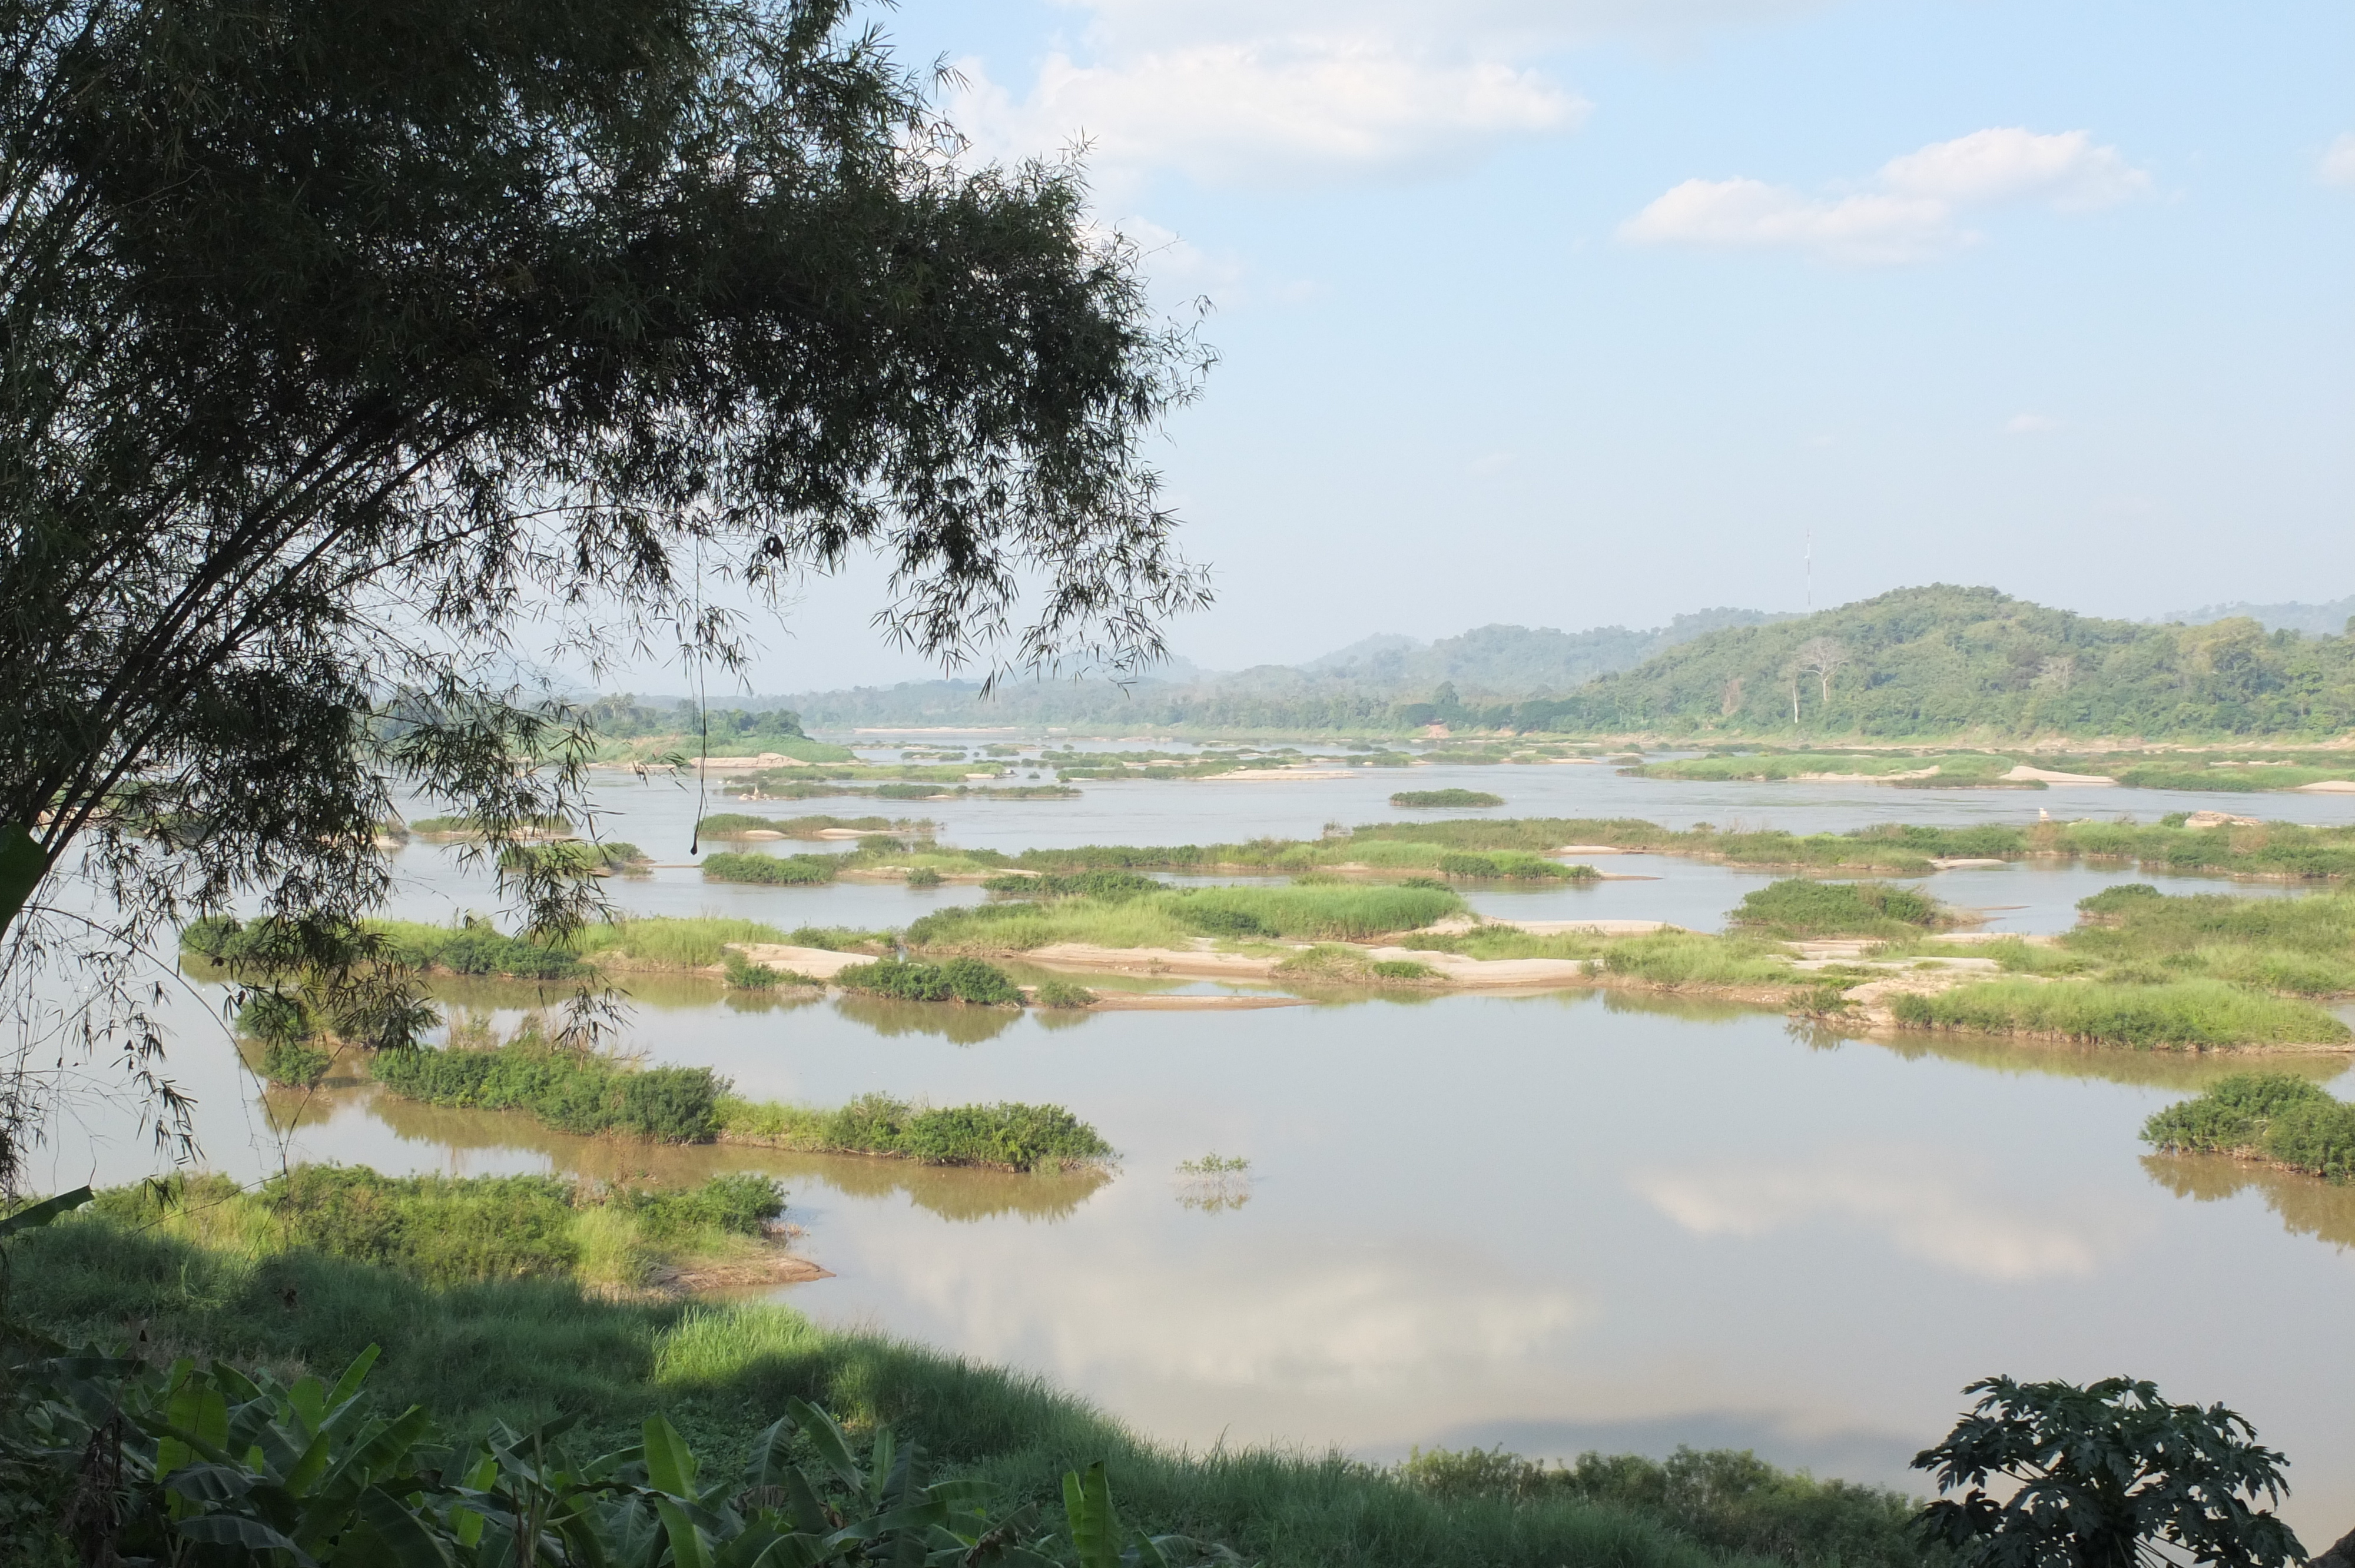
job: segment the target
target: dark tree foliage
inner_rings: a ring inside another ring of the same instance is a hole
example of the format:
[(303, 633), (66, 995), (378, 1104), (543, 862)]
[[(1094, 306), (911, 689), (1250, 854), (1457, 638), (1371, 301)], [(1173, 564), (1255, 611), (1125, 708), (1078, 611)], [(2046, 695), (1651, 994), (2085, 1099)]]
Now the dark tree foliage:
[[(404, 786), (469, 819), (537, 929), (560, 929), (593, 912), (594, 894), (559, 860), (507, 855), (518, 823), (576, 808), (584, 737), (577, 715), (501, 683), (507, 640), (526, 617), (574, 652), (672, 647), (726, 665), (741, 657), (741, 619), (709, 601), (763, 603), (866, 551), (894, 571), (882, 624), (927, 654), (1018, 668), (1070, 653), (1122, 668), (1158, 652), (1158, 621), (1204, 598), (1201, 576), (1178, 556), (1141, 445), (1208, 362), (1186, 335), (1148, 317), (1130, 247), (1091, 237), (1076, 173), (1061, 166), (976, 167), (875, 37), (846, 31), (842, 0), (0, 0), (0, 923), (18, 1000), (70, 964), (109, 1004), (57, 1003), (32, 1027), (114, 1047), (167, 1103), (127, 956), (158, 926), (257, 889), (292, 942), (346, 965), (351, 921), (385, 886), (369, 829)], [(0, 1152), (1, 1176), (44, 1091), (19, 1071)]]
[[(2276, 1502), (2285, 1491), (2282, 1455), (2257, 1444), (2250, 1423), (2225, 1407), (2168, 1404), (2151, 1383), (2114, 1377), (2083, 1387), (2062, 1382), (2023, 1383), (1998, 1376), (1972, 1384), (1964, 1393), (1983, 1395), (1944, 1441), (1914, 1457), (1913, 1467), (1934, 1472), (1941, 1492), (1965, 1491), (1960, 1500), (1944, 1497), (1926, 1505), (1919, 1519), (1923, 1536), (1954, 1551), (1959, 1568), (2147, 1568), (2190, 1560), (2232, 1568), (2276, 1568), (2307, 1556), (2293, 1531), (2258, 1501)], [(2001, 1502), (1983, 1489), (1997, 1476), (2017, 1488)]]

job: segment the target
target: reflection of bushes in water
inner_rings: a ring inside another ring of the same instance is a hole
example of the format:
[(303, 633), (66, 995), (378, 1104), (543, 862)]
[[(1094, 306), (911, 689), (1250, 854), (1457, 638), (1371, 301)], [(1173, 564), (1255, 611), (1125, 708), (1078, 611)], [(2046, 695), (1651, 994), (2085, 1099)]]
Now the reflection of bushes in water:
[(1602, 990), (1602, 1004), (1608, 1012), (1668, 1017), (1688, 1022), (1716, 1024), (1732, 1022), (1782, 1012), (1780, 1005), (1753, 1004), (1712, 996), (1614, 989)]
[(1023, 1016), (1013, 1009), (963, 1006), (903, 1001), (878, 996), (846, 993), (834, 999), (837, 1014), (887, 1037), (931, 1035), (961, 1044), (977, 1044), (997, 1037)]
[(2290, 1234), (2314, 1236), (2342, 1250), (2355, 1249), (2355, 1185), (2320, 1181), (2297, 1172), (2211, 1156), (2155, 1153), (2142, 1157), (2141, 1165), (2153, 1181), (2177, 1197), (2204, 1203), (2231, 1198), (2254, 1187)]

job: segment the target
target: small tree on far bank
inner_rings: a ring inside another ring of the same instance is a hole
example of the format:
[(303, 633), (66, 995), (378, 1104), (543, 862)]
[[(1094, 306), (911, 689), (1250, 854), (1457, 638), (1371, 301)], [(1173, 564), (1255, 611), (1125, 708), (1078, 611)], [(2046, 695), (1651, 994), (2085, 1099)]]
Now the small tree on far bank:
[[(2267, 1508), (2286, 1494), (2283, 1455), (2256, 1444), (2254, 1427), (2226, 1407), (2169, 1404), (2150, 1382), (2112, 1377), (2084, 1387), (2059, 1381), (2025, 1383), (1997, 1376), (1973, 1383), (1963, 1392), (1982, 1396), (1942, 1443), (1916, 1456), (1913, 1467), (1934, 1472), (1942, 1495), (1917, 1516), (1923, 1536), (1954, 1552), (1957, 1568), (2158, 1568), (2190, 1560), (2231, 1568), (2281, 1568), (2307, 1555), (2292, 1531)], [(1985, 1489), (1993, 1477), (2014, 1488), (2001, 1501)]]

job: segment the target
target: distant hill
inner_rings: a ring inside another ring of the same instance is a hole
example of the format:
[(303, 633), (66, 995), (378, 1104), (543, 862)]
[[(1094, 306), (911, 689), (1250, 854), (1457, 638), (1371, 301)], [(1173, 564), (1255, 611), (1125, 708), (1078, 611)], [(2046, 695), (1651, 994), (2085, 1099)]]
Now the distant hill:
[(1459, 700), (1483, 705), (1570, 694), (1601, 673), (1627, 669), (1676, 644), (1721, 628), (1769, 623), (1780, 618), (1754, 610), (1721, 609), (1678, 616), (1667, 627), (1639, 630), (1610, 626), (1578, 632), (1495, 624), (1427, 644), (1399, 634), (1379, 634), (1301, 665), (1264, 665), (1222, 674), (1183, 669), (1191, 679), (1170, 679), (1168, 671), (1121, 688), (1101, 679), (1009, 681), (985, 703), (975, 681), (937, 681), (751, 699), (745, 707), (791, 707), (811, 726), (832, 729), (892, 726), (1080, 726), (1162, 729), (1376, 729), (1395, 727), (1398, 705), (1447, 685)]
[(1720, 629), (1771, 623), (1789, 618), (1747, 609), (1714, 609), (1677, 616), (1668, 627), (1638, 630), (1614, 625), (1573, 632), (1497, 624), (1426, 644), (1395, 635), (1376, 636), (1298, 667), (1301, 674), (1347, 680), (1384, 690), (1423, 693), (1442, 683), (1454, 684), (1461, 693), (1518, 699), (1573, 690), (1603, 673), (1631, 668), (1671, 647)]
[[(2034, 734), (2163, 737), (2244, 735), (2324, 736), (2355, 727), (2355, 641), (2267, 630), (2246, 617), (2187, 627), (2100, 620), (2032, 604), (1988, 588), (1939, 585), (1897, 591), (1804, 618), (1711, 632), (1625, 672), (1603, 676), (1568, 699), (1510, 708), (1514, 726), (1579, 731), (1872, 737)], [(1467, 711), (1465, 721), (1508, 715)]]
[(2355, 595), (2337, 600), (2313, 604), (2296, 602), (2262, 605), (2241, 602), (2211, 606), (2198, 610), (2174, 613), (2161, 619), (2169, 622), (2199, 625), (2236, 617), (2255, 620), (2267, 630), (2287, 630), (2318, 636), (2339, 636), (2348, 631), (2350, 618), (2355, 618)]

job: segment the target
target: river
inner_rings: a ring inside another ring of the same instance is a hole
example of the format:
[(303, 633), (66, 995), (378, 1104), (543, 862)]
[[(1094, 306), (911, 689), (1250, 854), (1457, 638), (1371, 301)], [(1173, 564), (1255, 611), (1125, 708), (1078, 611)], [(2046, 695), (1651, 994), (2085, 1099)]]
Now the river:
[[(346, 1085), (311, 1097), (259, 1095), (218, 1022), (218, 989), (197, 986), (174, 1004), (176, 1076), (197, 1094), (208, 1162), (245, 1177), (304, 1158), (367, 1163), (386, 1171), (645, 1172), (671, 1179), (751, 1167), (781, 1175), (804, 1251), (836, 1276), (777, 1293), (805, 1311), (1040, 1373), (1168, 1443), (1282, 1441), (1390, 1459), (1418, 1446), (1502, 1444), (1529, 1455), (1733, 1445), (1820, 1473), (1913, 1487), (1905, 1460), (1946, 1430), (1974, 1377), (2152, 1377), (2171, 1399), (2231, 1404), (2293, 1458), (2290, 1517), (2317, 1549), (2355, 1522), (2355, 1381), (2340, 1318), (2355, 1273), (2355, 1190), (2207, 1160), (2151, 1157), (2135, 1135), (2147, 1115), (2235, 1064), (2115, 1052), (1849, 1040), (1758, 1010), (1604, 994), (1431, 996), (1224, 1013), (1020, 1014), (864, 1001), (731, 997), (698, 980), (642, 981), (625, 1044), (654, 1060), (714, 1066), (747, 1094), (831, 1103), (872, 1088), (940, 1103), (1018, 1098), (1066, 1104), (1122, 1150), (1113, 1176), (1022, 1177), (722, 1148), (662, 1151), (569, 1139), (494, 1114), (426, 1110)], [(2218, 809), (2326, 822), (2355, 820), (2350, 796), (2195, 797), (2118, 789), (1925, 791), (1849, 785), (1703, 785), (1626, 779), (1602, 766), (1370, 769), (1342, 779), (1090, 784), (1077, 801), (801, 802), (759, 810), (933, 815), (945, 842), (988, 847), (1229, 841), (1391, 818), (1391, 790), (1465, 785), (1506, 795), (1505, 813), (1818, 829)], [(975, 889), (725, 887), (674, 868), (608, 884), (618, 904), (648, 913), (738, 913), (781, 924), (898, 925)], [(1657, 879), (1474, 897), (1499, 916), (1668, 919), (1708, 928), (1762, 875), (1661, 857), (1617, 856), (1598, 864)], [(2020, 931), (2065, 928), (2077, 897), (2120, 880), (2211, 889), (2232, 885), (2111, 870), (2019, 866), (1928, 878), (1930, 890)], [(155, 1167), (152, 1148), (96, 1101), (39, 1155), (54, 1182), (127, 1180)], [(682, 863), (695, 789), (610, 780), (602, 832)], [(492, 901), (450, 849), (419, 843), (401, 852), (397, 915), (435, 920)], [(1249, 1159), (1249, 1176), (1220, 1186), (1184, 1181), (1176, 1167), (1211, 1151)], [(446, 1000), (513, 1012), (527, 993), (478, 983)], [(2298, 1068), (2330, 1082), (2346, 1064), (2329, 1056)]]

